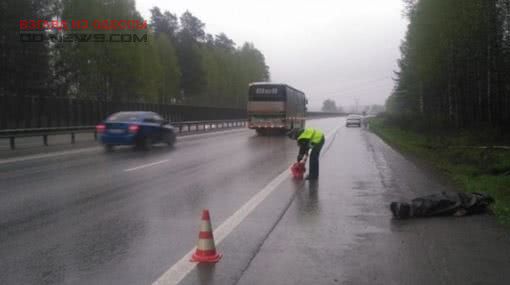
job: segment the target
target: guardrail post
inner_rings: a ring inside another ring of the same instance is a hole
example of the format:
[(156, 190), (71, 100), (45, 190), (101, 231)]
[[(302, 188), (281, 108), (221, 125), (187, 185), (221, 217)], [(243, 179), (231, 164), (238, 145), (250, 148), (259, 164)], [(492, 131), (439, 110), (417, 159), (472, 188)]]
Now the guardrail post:
[(15, 148), (15, 137), (11, 137), (9, 138), (10, 142), (10, 146), (11, 150), (14, 150)]
[(73, 131), (71, 134), (71, 144), (75, 144), (75, 134)]
[(43, 142), (45, 146), (48, 146), (47, 137), (47, 135), (43, 135)]

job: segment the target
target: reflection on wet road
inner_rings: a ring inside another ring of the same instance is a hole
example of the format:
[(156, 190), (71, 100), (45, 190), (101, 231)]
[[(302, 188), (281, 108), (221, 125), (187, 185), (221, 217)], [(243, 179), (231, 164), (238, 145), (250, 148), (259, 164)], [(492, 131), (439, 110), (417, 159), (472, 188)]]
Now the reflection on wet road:
[[(196, 243), (201, 209), (207, 208), (211, 210), (213, 226), (220, 226), (294, 162), (297, 152), (295, 143), (284, 137), (260, 137), (247, 130), (184, 139), (173, 149), (158, 146), (152, 152), (135, 152), (125, 148), (110, 154), (97, 151), (0, 164), (0, 284), (151, 284), (183, 257)], [(363, 129), (343, 127), (343, 119), (310, 120), (309, 125), (321, 127), (326, 133), (340, 126), (321, 159), (321, 179), (316, 183), (301, 182), (285, 179), (226, 236), (218, 247), (225, 257), (215, 266), (198, 266), (185, 276), (182, 284), (427, 284), (448, 284), (485, 281), (479, 284), (503, 284), (509, 282), (508, 272), (493, 270), (510, 266), (509, 237), (491, 218), (484, 216), (461, 219), (437, 219), (398, 223), (391, 220), (386, 206), (389, 201), (445, 189), (442, 185), (394, 151), (372, 134)], [(488, 238), (492, 243), (479, 243)]]

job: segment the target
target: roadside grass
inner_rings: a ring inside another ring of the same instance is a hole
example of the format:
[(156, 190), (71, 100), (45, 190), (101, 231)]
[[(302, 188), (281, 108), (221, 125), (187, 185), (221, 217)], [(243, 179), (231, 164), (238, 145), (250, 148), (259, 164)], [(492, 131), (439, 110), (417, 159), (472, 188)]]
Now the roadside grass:
[(491, 194), (497, 202), (491, 207), (500, 222), (510, 226), (510, 150), (485, 149), (471, 148), (470, 146), (491, 145), (488, 141), (481, 142), (481, 134), (473, 133), (464, 133), (446, 136), (428, 136), (408, 129), (404, 129), (387, 122), (383, 117), (370, 118), (370, 130), (387, 142), (406, 153), (410, 153), (421, 159), (429, 162), (435, 167), (446, 174), (461, 190), (472, 192), (485, 192)]

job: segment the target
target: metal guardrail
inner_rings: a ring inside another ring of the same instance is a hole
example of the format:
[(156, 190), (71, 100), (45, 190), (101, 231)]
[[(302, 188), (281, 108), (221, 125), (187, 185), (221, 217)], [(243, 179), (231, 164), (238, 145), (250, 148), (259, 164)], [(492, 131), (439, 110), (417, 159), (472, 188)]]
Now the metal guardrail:
[[(75, 144), (76, 140), (76, 134), (94, 132), (94, 139), (98, 140), (95, 126), (72, 126), (70, 127), (33, 128), (21, 129), (10, 129), (0, 130), (0, 139), (9, 139), (10, 147), (13, 151), (16, 147), (16, 139), (24, 137), (35, 137), (42, 136), (44, 146), (48, 146), (48, 136), (59, 135), (70, 135), (70, 140), (71, 144)], [(247, 123), (247, 119), (232, 119), (228, 120), (217, 120), (195, 121), (188, 121), (171, 123), (178, 131), (179, 134), (186, 133), (202, 132), (219, 129), (241, 127), (245, 127)], [(308, 112), (307, 116), (309, 119), (329, 117), (343, 116), (346, 114), (338, 113)]]
[(218, 129), (238, 127), (242, 127), (246, 126), (247, 120), (245, 119), (240, 119), (236, 120), (217, 120), (201, 121), (197, 121), (179, 122), (171, 123), (172, 126), (176, 127), (179, 131), (179, 133), (188, 132), (192, 132), (192, 127), (195, 127), (195, 131), (200, 131), (200, 126), (202, 126), (202, 131), (209, 129)]
[(347, 113), (329, 112), (314, 112), (308, 111), (307, 114), (307, 118), (311, 118), (309, 119), (316, 118), (321, 118), (336, 117), (340, 117), (347, 116)]
[[(94, 133), (94, 139), (97, 140), (97, 134), (95, 126), (76, 126), (74, 127), (37, 128), (21, 129), (12, 129), (0, 130), (0, 139), (9, 139), (10, 147), (13, 151), (16, 147), (16, 139), (24, 137), (42, 137), (44, 146), (48, 146), (48, 136), (59, 135), (70, 135), (70, 140), (71, 144), (75, 144), (76, 140), (75, 135), (79, 133)], [(192, 121), (169, 123), (177, 129), (179, 134), (188, 133), (204, 132), (214, 130), (229, 128), (244, 127), (247, 121), (246, 119), (240, 119), (236, 120), (220, 120), (198, 121)]]

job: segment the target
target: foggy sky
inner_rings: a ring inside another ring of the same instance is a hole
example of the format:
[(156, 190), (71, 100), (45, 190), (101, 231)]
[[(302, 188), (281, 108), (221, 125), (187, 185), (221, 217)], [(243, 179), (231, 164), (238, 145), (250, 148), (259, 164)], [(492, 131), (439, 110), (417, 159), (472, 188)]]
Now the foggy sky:
[(338, 105), (350, 106), (358, 99), (360, 104), (383, 104), (393, 87), (393, 71), (397, 70), (396, 60), (400, 57), (399, 47), (407, 26), (407, 20), (402, 17), (402, 0), (256, 0), (182, 0), (176, 1), (154, 0), (137, 0), (137, 8), (148, 21), (150, 16), (149, 9), (155, 6), (179, 15), (188, 10), (206, 24), (206, 32), (213, 34), (224, 32), (240, 46), (247, 41), (252, 42), (265, 56), (270, 69), (272, 81), (286, 83), (305, 92), (310, 100), (309, 109), (317, 109), (322, 105), (322, 101), (328, 98), (334, 99)]

